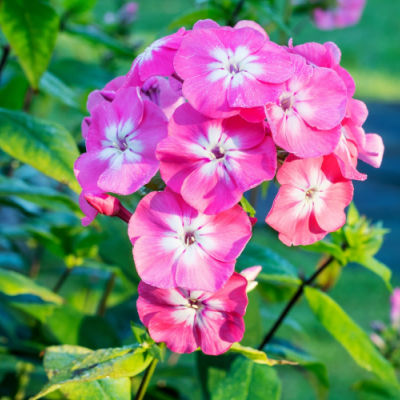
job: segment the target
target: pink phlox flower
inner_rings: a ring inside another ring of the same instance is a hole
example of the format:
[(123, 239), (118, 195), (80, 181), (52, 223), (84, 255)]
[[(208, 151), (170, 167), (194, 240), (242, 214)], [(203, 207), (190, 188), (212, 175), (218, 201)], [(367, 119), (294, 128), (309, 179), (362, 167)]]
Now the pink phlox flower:
[(390, 313), (391, 321), (392, 325), (396, 327), (400, 327), (400, 288), (395, 288), (392, 294), (390, 299), (391, 305), (391, 309)]
[(182, 287), (191, 290), (200, 290), (215, 291), (222, 287), (232, 274), (236, 260), (251, 237), (251, 225), (247, 215), (239, 205), (216, 215), (208, 215), (202, 214), (190, 206), (177, 194), (167, 189), (163, 192), (153, 192), (144, 197), (140, 202), (130, 221), (128, 233), (133, 245), (133, 254), (137, 271), (141, 279), (150, 285), (162, 288)]
[(151, 337), (157, 342), (164, 342), (171, 351), (179, 353), (190, 353), (199, 348), (207, 355), (218, 355), (227, 351), (234, 342), (238, 342), (242, 339), (245, 327), (243, 319), (248, 301), (246, 293), (247, 280), (238, 273), (234, 273), (223, 287), (214, 292), (208, 292), (197, 290), (189, 290), (180, 288), (162, 289), (140, 282), (138, 289), (139, 296), (137, 302), (137, 309), (141, 320), (148, 329)]
[(256, 280), (257, 277), (262, 270), (262, 266), (252, 266), (254, 267), (249, 267), (245, 269), (240, 272), (241, 275), (246, 278), (247, 282), (248, 282), (246, 290), (247, 293), (253, 290), (258, 284)]
[(359, 22), (365, 6), (365, 0), (336, 0), (337, 4), (335, 7), (325, 10), (321, 8), (314, 9), (313, 16), (314, 22), (319, 29), (324, 30), (329, 30), (337, 28), (342, 28), (354, 25)]
[(94, 108), (86, 142), (87, 152), (81, 155), (75, 163), (75, 174), (84, 191), (91, 193), (110, 192), (125, 195), (131, 194), (148, 182), (158, 171), (159, 163), (155, 155), (157, 143), (167, 135), (167, 121), (161, 109), (151, 102), (140, 97), (138, 88), (119, 89), (112, 102), (105, 102)]
[(343, 209), (351, 202), (353, 195), (353, 187), (351, 181), (344, 179), (335, 157), (331, 155), (323, 157), (300, 159), (290, 155), (278, 171), (277, 179), (281, 186), (270, 211), (266, 218), (266, 223), (279, 232), (279, 239), (287, 245), (308, 245), (323, 238), (329, 232), (337, 231), (345, 222), (346, 216)]
[(292, 55), (295, 66), (295, 75), (285, 83), (276, 102), (267, 104), (265, 108), (267, 117), (275, 143), (283, 149), (300, 157), (316, 157), (322, 155), (330, 154), (338, 144), (341, 132), (340, 123), (345, 115), (347, 99), (347, 91), (343, 82), (335, 72), (328, 68), (314, 67), (308, 65), (303, 57)]
[(163, 37), (155, 41), (150, 45), (139, 55), (135, 59), (129, 72), (125, 84), (127, 86), (139, 86), (150, 77), (157, 76), (162, 76), (166, 77), (174, 74), (173, 60), (176, 53), (186, 32), (185, 28), (180, 28), (177, 32), (171, 35)]
[(175, 71), (183, 80), (183, 93), (191, 105), (198, 111), (211, 117), (219, 117), (237, 114), (239, 108), (243, 107), (247, 108), (260, 106), (276, 98), (280, 84), (293, 75), (293, 67), (289, 55), (285, 49), (268, 40), (267, 36), (252, 27), (246, 26), (238, 29), (226, 27), (199, 29), (194, 29), (185, 36), (174, 60)]
[(262, 123), (254, 124), (249, 123), (238, 117), (234, 117), (226, 119), (210, 119), (198, 113), (186, 102), (175, 113), (169, 123), (169, 136), (158, 145), (157, 156), (160, 161), (160, 173), (167, 186), (176, 192), (181, 194), (185, 201), (198, 210), (207, 214), (216, 214), (232, 207), (239, 202), (244, 192), (274, 177), (276, 168), (276, 150), (271, 137), (267, 137)]

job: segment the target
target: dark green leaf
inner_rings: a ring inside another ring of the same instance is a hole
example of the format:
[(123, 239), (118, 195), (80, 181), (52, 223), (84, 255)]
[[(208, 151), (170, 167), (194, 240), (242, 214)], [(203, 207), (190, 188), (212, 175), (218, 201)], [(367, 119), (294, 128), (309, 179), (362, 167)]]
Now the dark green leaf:
[(44, 73), (49, 63), (55, 43), (59, 25), (59, 18), (57, 14), (50, 4), (44, 0), (5, 0), (0, 3), (0, 24), (3, 32), (17, 56), (22, 67), (29, 81), (33, 88), (37, 88), (39, 83), (40, 76)]
[(73, 172), (73, 168), (74, 162), (79, 155), (78, 149), (70, 133), (61, 126), (57, 124), (32, 117), (22, 112), (12, 111), (0, 108), (0, 147), (7, 153), (23, 162), (32, 166), (47, 175), (59, 181), (69, 185), (74, 190), (79, 193), (80, 189)]
[(305, 287), (305, 294), (308, 302), (311, 309), (322, 324), (339, 343), (343, 346), (358, 365), (365, 369), (374, 373), (385, 381), (396, 384), (397, 382), (396, 375), (392, 366), (382, 356), (374, 346), (367, 335), (343, 310), (336, 302), (327, 295), (311, 287)]
[(386, 382), (379, 381), (375, 380), (365, 380), (356, 383), (352, 388), (358, 392), (358, 398), (361, 400), (400, 400), (400, 387), (395, 385), (391, 385)]
[(211, 19), (223, 22), (224, 20), (224, 15), (222, 11), (217, 8), (213, 7), (191, 10), (183, 15), (180, 16), (173, 21), (168, 27), (169, 30), (175, 30), (183, 26), (187, 28), (191, 28), (198, 20), (203, 19)]

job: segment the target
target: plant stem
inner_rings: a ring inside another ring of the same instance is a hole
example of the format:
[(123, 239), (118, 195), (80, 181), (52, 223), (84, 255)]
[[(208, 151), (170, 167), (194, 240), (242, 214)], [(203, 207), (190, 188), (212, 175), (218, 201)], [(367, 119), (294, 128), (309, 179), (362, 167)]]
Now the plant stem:
[(274, 324), (268, 332), (264, 338), (258, 349), (261, 350), (265, 347), (266, 344), (270, 342), (276, 332), (286, 317), (303, 293), (305, 287), (313, 283), (316, 278), (330, 265), (334, 258), (331, 256), (326, 259), (316, 271), (308, 278), (304, 280), (293, 295), (284, 309)]
[(61, 288), (71, 273), (72, 272), (72, 268), (67, 268), (69, 267), (65, 268), (62, 274), (59, 279), (56, 283), (53, 289), (53, 292), (58, 293)]
[(135, 397), (135, 400), (142, 400), (144, 397), (149, 384), (153, 375), (158, 362), (158, 359), (154, 358), (153, 360), (147, 369), (143, 377), (138, 390)]
[(104, 316), (106, 311), (108, 298), (111, 293), (113, 289), (115, 284), (116, 274), (113, 272), (107, 282), (107, 284), (101, 299), (99, 303), (97, 311), (97, 315), (102, 316)]
[(234, 25), (236, 22), (236, 20), (240, 13), (244, 5), (245, 1), (246, 0), (239, 0), (236, 5), (236, 6), (227, 22), (227, 25)]
[(3, 53), (0, 62), (0, 83), (1, 81), (1, 75), (3, 68), (4, 68), (8, 58), (10, 51), (10, 47), (9, 45), (5, 45), (4, 47), (3, 45)]
[(23, 111), (28, 112), (29, 112), (30, 108), (33, 98), (36, 93), (34, 89), (30, 87), (28, 87), (24, 100), (23, 107)]

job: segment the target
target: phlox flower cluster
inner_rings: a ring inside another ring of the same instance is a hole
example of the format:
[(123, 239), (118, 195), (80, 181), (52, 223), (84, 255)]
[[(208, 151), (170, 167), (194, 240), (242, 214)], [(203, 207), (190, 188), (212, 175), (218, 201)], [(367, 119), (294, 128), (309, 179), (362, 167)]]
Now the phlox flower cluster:
[[(135, 265), (141, 280), (137, 305), (140, 318), (155, 341), (165, 341), (170, 350), (189, 353), (200, 347), (206, 354), (220, 354), (241, 339), (244, 332), (243, 318), (247, 303), (247, 291), (254, 287), (259, 267), (254, 267), (240, 274), (235, 272), (235, 262), (252, 236), (252, 221), (239, 204), (244, 193), (275, 177), (281, 186), (265, 221), (279, 233), (280, 238), (286, 245), (306, 245), (319, 240), (345, 223), (345, 207), (352, 201), (353, 192), (352, 179), (363, 180), (367, 177), (357, 170), (358, 158), (378, 168), (382, 159), (383, 143), (378, 135), (365, 133), (362, 126), (367, 116), (366, 104), (353, 98), (355, 87), (352, 77), (340, 64), (340, 51), (334, 43), (279, 46), (271, 41), (262, 27), (251, 21), (241, 21), (234, 27), (222, 27), (210, 19), (196, 22), (192, 30), (181, 29), (156, 41), (135, 59), (129, 72), (90, 94), (88, 101), (89, 116), (83, 120), (82, 130), (87, 150), (76, 161), (75, 172), (82, 189), (80, 204), (86, 216), (82, 223), (89, 224), (97, 214), (116, 215), (129, 222), (128, 233), (132, 243)], [(151, 192), (142, 198), (131, 218), (109, 194), (130, 195), (149, 182), (159, 172), (166, 186), (164, 190)]]

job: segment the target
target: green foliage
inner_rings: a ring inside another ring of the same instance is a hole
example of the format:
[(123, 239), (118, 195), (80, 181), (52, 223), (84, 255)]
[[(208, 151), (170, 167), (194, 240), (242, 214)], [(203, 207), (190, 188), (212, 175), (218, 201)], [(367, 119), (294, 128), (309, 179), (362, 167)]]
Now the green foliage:
[(2, 31), (9, 42), (13, 50), (17, 55), (20, 63), (31, 85), (35, 90), (38, 86), (40, 77), (46, 69), (49, 63), (54, 48), (59, 25), (59, 18), (57, 14), (50, 4), (44, 0), (5, 0), (0, 3), (0, 23)]
[(63, 183), (68, 184), (74, 191), (81, 191), (73, 173), (73, 165), (79, 153), (75, 142), (67, 130), (60, 125), (32, 117), (24, 113), (4, 109), (0, 109), (0, 148), (12, 156), (23, 162), (27, 163), (47, 175)]
[(388, 383), (375, 380), (365, 380), (356, 383), (352, 388), (358, 392), (358, 398), (361, 400), (400, 400), (400, 390), (398, 386), (392, 385)]
[(397, 383), (396, 376), (394, 370), (387, 360), (385, 360), (374, 346), (366, 334), (329, 296), (313, 288), (305, 287), (305, 295), (312, 311), (326, 329), (347, 351), (359, 366), (374, 373), (383, 380), (393, 384)]

